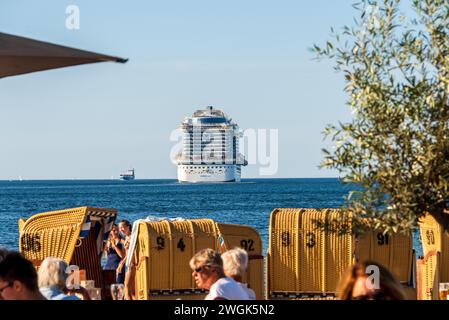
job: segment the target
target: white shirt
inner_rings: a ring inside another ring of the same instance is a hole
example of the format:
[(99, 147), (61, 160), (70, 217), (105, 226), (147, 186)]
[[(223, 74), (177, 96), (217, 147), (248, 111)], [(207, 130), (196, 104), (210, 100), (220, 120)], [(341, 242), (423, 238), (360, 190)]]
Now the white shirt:
[(54, 286), (50, 287), (43, 287), (39, 289), (42, 295), (48, 300), (80, 300), (78, 297), (64, 294), (62, 290)]
[(249, 289), (246, 283), (238, 283), (247, 294), (249, 298), (249, 300), (256, 300), (256, 295), (254, 291), (250, 287)]
[(213, 300), (216, 298), (220, 298), (228, 300), (249, 300), (249, 296), (240, 284), (231, 278), (229, 277), (224, 277), (215, 282), (211, 287), (208, 294), (204, 300)]

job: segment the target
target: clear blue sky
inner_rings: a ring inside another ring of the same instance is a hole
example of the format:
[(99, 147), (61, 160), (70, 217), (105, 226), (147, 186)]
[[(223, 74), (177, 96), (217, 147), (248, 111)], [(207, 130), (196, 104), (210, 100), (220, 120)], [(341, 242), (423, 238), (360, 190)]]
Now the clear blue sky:
[[(308, 49), (315, 43), (321, 44), (328, 40), (330, 28), (351, 24), (355, 12), (349, 0), (279, 1), (216, 1), (204, 0), (180, 1), (43, 0), (37, 1), (15, 0), (0, 0), (0, 31), (107, 54), (130, 58), (128, 64), (103, 63), (55, 70), (8, 78), (0, 80), (0, 179), (62, 179), (66, 178), (97, 179), (116, 177), (131, 165), (135, 167), (138, 178), (176, 178), (176, 168), (169, 160), (170, 149), (175, 144), (169, 141), (170, 132), (178, 126), (183, 118), (198, 108), (210, 105), (223, 108), (242, 128), (277, 128), (279, 132), (279, 169), (276, 177), (329, 177), (337, 173), (317, 169), (322, 157), (321, 148), (326, 145), (321, 133), (326, 124), (349, 119), (350, 114), (345, 102), (342, 75), (335, 74), (329, 62), (316, 62)], [(72, 31), (65, 28), (66, 7), (72, 4), (80, 6), (81, 30)], [(243, 168), (243, 177), (258, 177), (258, 165)]]

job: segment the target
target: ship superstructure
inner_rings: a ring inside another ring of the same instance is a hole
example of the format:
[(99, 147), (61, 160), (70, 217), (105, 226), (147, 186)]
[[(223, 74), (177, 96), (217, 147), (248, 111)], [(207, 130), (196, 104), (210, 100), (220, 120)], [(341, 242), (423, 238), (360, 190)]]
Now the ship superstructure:
[(134, 168), (132, 168), (121, 174), (120, 175), (120, 179), (123, 180), (134, 180), (135, 178), (135, 173)]
[(178, 157), (177, 161), (178, 167), (178, 180), (181, 182), (231, 182), (240, 181), (241, 175), (241, 167), (246, 165), (247, 163), (243, 156), (239, 153), (239, 139), (241, 136), (238, 125), (221, 110), (210, 106), (205, 109), (198, 110), (190, 117), (186, 117), (181, 125), (182, 135), (182, 152)]

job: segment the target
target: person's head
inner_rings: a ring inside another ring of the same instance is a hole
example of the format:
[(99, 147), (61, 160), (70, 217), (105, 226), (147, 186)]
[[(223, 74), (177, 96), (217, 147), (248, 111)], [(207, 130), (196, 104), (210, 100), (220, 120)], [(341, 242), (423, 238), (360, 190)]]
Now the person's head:
[(119, 230), (122, 234), (126, 236), (130, 236), (131, 235), (132, 227), (131, 223), (127, 220), (122, 220), (119, 224)]
[(0, 294), (4, 300), (20, 300), (37, 299), (42, 297), (39, 292), (37, 277), (37, 274), (35, 268), (31, 262), (18, 253), (14, 252), (9, 252), (0, 263)]
[(120, 238), (119, 231), (119, 229), (117, 225), (115, 223), (112, 227), (111, 232), (110, 230), (109, 238), (111, 239), (115, 239)]
[(68, 275), (66, 272), (67, 268), (67, 263), (63, 260), (58, 258), (52, 257), (47, 257), (42, 263), (39, 268), (38, 275), (38, 284), (39, 288), (52, 287), (56, 287), (62, 290), (66, 287), (66, 282)]
[(198, 252), (194, 255), (190, 261), (190, 266), (193, 271), (192, 275), (194, 278), (196, 283), (199, 288), (209, 290), (212, 285), (219, 279), (224, 277), (223, 267), (223, 263), (221, 257), (219, 253), (211, 249), (203, 249)]
[(353, 264), (346, 272), (342, 278), (337, 289), (338, 295), (340, 300), (406, 300), (406, 295), (404, 289), (397, 279), (394, 277), (390, 271), (380, 264), (372, 261), (364, 261), (366, 262)]
[(221, 255), (223, 262), (223, 266), (225, 275), (232, 278), (240, 283), (246, 271), (248, 263), (248, 255), (246, 251), (240, 248), (235, 248), (225, 252)]

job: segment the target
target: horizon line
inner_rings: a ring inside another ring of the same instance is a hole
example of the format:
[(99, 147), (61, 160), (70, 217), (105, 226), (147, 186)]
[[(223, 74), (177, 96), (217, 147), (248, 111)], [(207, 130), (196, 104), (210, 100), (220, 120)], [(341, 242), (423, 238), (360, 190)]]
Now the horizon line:
[[(124, 181), (119, 178), (91, 178), (93, 179), (87, 178), (50, 178), (48, 179), (20, 179), (22, 180), (16, 179), (0, 179), (0, 182), (10, 182), (39, 181)], [(279, 177), (271, 178), (251, 177), (246, 178), (241, 178), (241, 180), (278, 180), (299, 179), (340, 179), (340, 177)], [(178, 181), (178, 178), (141, 178), (128, 181), (123, 182), (137, 181), (166, 180), (171, 180)], [(233, 183), (231, 182), (225, 182), (228, 183)]]

